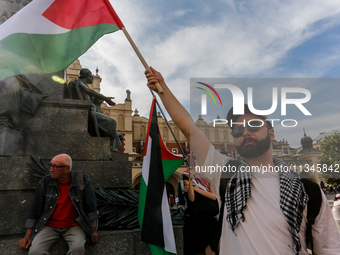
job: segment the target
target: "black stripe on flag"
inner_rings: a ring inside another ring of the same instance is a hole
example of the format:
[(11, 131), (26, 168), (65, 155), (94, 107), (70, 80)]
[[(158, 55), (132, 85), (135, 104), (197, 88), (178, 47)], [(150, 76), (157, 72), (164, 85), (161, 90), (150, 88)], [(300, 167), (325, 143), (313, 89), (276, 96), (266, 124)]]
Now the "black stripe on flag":
[(149, 178), (147, 186), (147, 190), (144, 214), (143, 222), (142, 227), (141, 240), (146, 243), (160, 246), (164, 247), (163, 225), (162, 216), (162, 200), (164, 188), (164, 175), (162, 165), (162, 160), (159, 136), (159, 131), (157, 119), (156, 109), (156, 105), (154, 104), (152, 115), (151, 123), (149, 129), (149, 135), (152, 140), (150, 161)]

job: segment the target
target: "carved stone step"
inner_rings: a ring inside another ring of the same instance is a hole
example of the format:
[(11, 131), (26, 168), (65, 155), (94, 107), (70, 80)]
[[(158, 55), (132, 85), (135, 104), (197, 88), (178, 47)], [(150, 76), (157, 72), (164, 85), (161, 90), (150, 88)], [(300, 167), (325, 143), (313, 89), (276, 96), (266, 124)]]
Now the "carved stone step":
[(40, 104), (38, 109), (32, 118), (32, 115), (22, 114), (21, 123), (20, 127), (27, 132), (34, 132), (65, 133), (82, 133), (87, 134), (88, 130), (88, 122), (89, 110), (91, 109), (92, 103), (91, 101), (79, 100), (66, 99), (60, 98), (45, 98)]
[[(128, 154), (118, 153), (113, 153), (113, 160), (105, 161), (82, 161), (74, 160), (72, 168), (74, 170), (81, 170), (89, 176), (94, 187), (113, 188), (127, 188), (132, 186), (131, 167), (131, 162), (127, 160)], [(27, 162), (33, 163), (30, 157), (0, 157), (0, 191), (5, 191), (30, 190), (35, 189), (38, 179), (32, 177), (30, 173), (31, 169), (27, 164)], [(52, 157), (43, 159), (45, 164), (49, 163)]]
[(71, 156), (72, 159), (77, 160), (110, 160), (110, 138), (106, 137), (92, 137), (88, 135), (68, 134), (58, 135), (51, 133), (36, 132), (32, 133), (28, 133), (25, 140), (26, 140), (25, 156), (32, 154), (41, 158), (53, 158), (55, 155), (65, 153)]
[(24, 149), (24, 133), (19, 131), (8, 128), (2, 127), (0, 127), (0, 155), (7, 156), (23, 156), (24, 152), (23, 147)]

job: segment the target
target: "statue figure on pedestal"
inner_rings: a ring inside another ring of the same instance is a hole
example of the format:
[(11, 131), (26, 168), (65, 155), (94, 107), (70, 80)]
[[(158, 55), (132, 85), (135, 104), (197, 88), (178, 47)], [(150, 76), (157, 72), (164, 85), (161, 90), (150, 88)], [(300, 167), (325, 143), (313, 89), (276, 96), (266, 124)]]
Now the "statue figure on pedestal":
[(131, 91), (130, 90), (126, 90), (127, 96), (128, 97), (124, 100), (131, 101)]
[(110, 149), (112, 152), (117, 151), (117, 147), (121, 146), (121, 141), (124, 137), (119, 133), (117, 131), (117, 122), (113, 119), (105, 115), (100, 108), (100, 105), (105, 101), (110, 105), (114, 105), (116, 104), (112, 101), (113, 97), (107, 97), (89, 88), (87, 84), (91, 84), (93, 81), (93, 76), (90, 70), (86, 68), (80, 70), (80, 76), (75, 80), (69, 83), (67, 87), (67, 97), (72, 99), (87, 100), (92, 101), (93, 105), (92, 104), (91, 115), (89, 122), (89, 133), (93, 136), (106, 137), (110, 137)]

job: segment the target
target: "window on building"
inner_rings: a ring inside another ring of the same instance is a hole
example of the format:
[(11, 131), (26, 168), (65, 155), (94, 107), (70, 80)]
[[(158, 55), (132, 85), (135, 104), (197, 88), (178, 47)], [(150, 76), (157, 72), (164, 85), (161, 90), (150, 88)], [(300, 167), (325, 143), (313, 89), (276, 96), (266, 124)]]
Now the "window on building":
[(164, 137), (167, 142), (169, 140), (168, 133), (168, 129), (165, 125), (163, 128), (163, 138), (164, 140)]
[(214, 133), (215, 138), (215, 142), (220, 142), (219, 139), (219, 135), (217, 130), (215, 130)]
[(209, 130), (207, 128), (205, 131), (205, 135), (209, 140)]
[(284, 148), (284, 154), (288, 154), (288, 148)]
[(228, 135), (226, 130), (224, 130), (223, 133), (223, 138), (227, 140), (228, 142)]
[(179, 130), (176, 126), (174, 129), (174, 133), (176, 138), (179, 139)]
[(125, 130), (125, 124), (124, 117), (121, 113), (118, 117), (118, 130), (123, 130), (121, 131)]
[(140, 131), (142, 135), (142, 139), (145, 140), (146, 138), (146, 131), (145, 126), (141, 126)]

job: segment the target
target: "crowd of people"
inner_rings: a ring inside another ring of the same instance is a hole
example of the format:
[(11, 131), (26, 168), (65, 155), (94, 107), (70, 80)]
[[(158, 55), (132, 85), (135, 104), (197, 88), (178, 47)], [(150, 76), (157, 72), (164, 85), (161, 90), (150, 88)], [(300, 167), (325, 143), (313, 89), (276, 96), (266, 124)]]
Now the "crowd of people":
[(322, 189), (325, 195), (336, 194), (340, 193), (340, 185), (338, 185), (334, 187), (331, 185), (329, 185), (322, 188)]
[(336, 194), (333, 200), (334, 200), (333, 206), (340, 206), (340, 194)]

